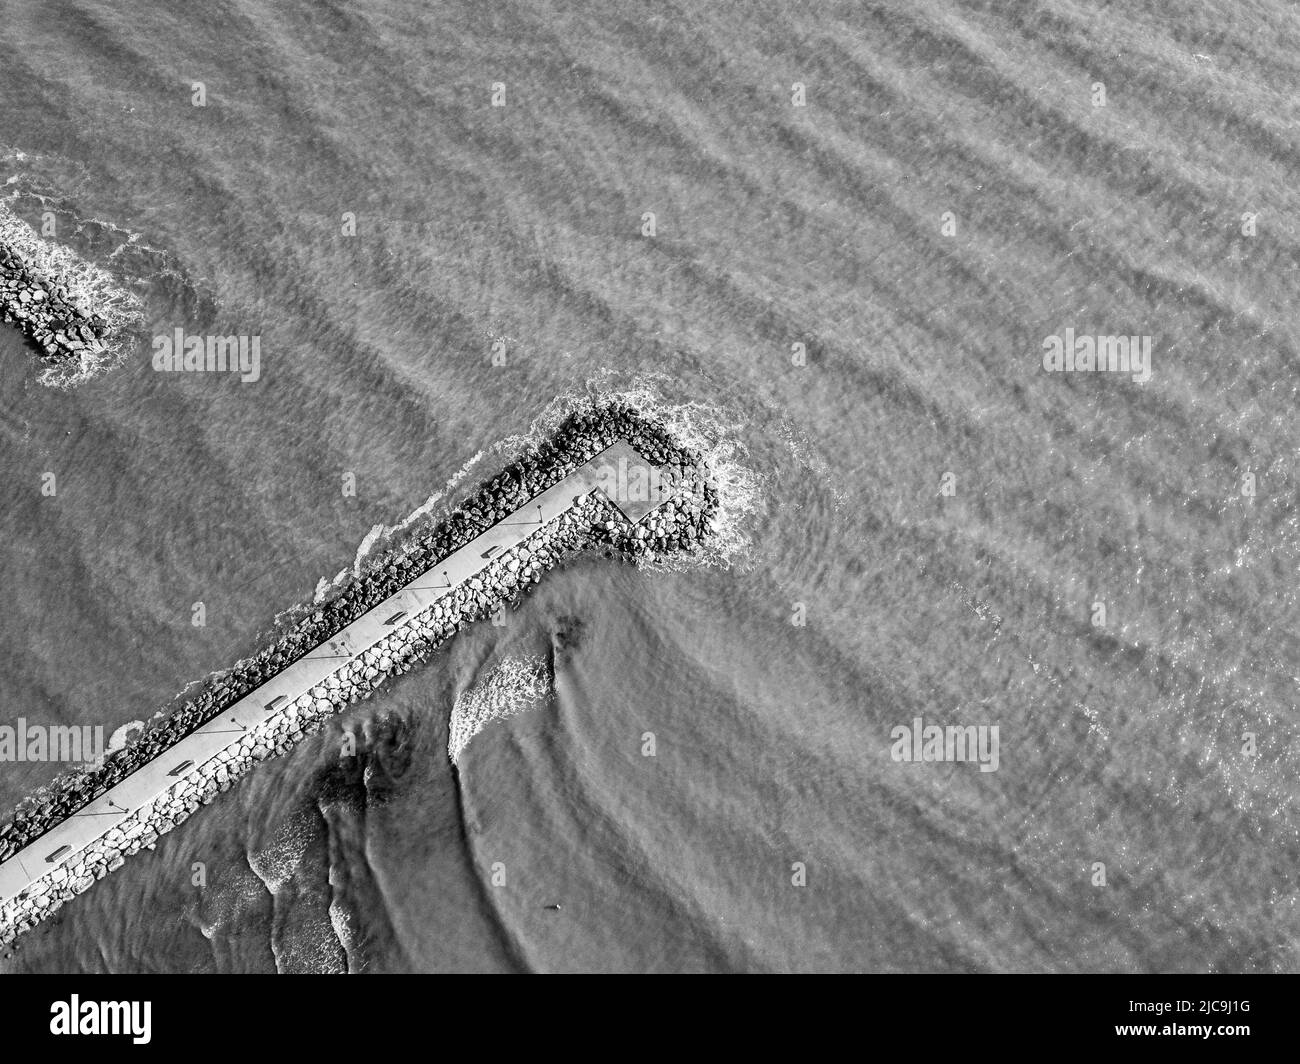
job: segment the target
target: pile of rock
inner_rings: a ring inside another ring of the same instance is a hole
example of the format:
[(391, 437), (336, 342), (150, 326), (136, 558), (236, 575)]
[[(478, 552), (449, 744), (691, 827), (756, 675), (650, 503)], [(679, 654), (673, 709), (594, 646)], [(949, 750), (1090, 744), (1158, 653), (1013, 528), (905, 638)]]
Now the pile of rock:
[(108, 326), (105, 320), (70, 302), (64, 288), (52, 286), (50, 281), (31, 272), (17, 255), (0, 248), (0, 313), (7, 324), (15, 324), (40, 348), (42, 357), (49, 362), (80, 361), (84, 352), (101, 353), (108, 349), (104, 336)]
[[(42, 241), (30, 227), (0, 202), (0, 319), (17, 327), (37, 346), (44, 361), (53, 364), (80, 363), (109, 351), (112, 330), (119, 322), (115, 310), (101, 311), (93, 305), (95, 284), (86, 284), (87, 276), (105, 284), (107, 277), (85, 263), (72, 263), (71, 252)], [(132, 301), (119, 291), (112, 300), (115, 305)]]

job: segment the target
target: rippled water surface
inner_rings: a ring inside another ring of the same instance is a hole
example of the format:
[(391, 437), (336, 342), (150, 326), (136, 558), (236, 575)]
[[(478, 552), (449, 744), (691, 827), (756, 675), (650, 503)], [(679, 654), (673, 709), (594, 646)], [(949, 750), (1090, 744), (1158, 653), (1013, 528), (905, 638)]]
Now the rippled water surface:
[[(8, 0), (0, 33), (0, 193), (32, 224), (51, 211), (61, 240), (120, 275), (146, 302), (147, 331), (260, 335), (261, 380), (154, 372), (147, 340), (119, 367), (67, 391), (46, 387), (16, 331), (0, 330), (0, 699), (4, 719), (119, 725), (149, 717), (187, 683), (234, 662), (388, 530), (491, 472), (562, 403), (596, 390), (632, 389), (712, 445), (736, 488), (729, 561), (641, 570), (588, 557), (550, 575), (503, 627), (478, 626), (286, 757), (269, 763), (17, 944), (6, 970), (1292, 970), (1300, 966), (1297, 897), (1297, 286), (1300, 19), (1287, 3), (742, 3), (504, 3)], [(1153, 337), (1153, 379), (1043, 373), (1042, 341), (1063, 330)], [(1000, 768), (892, 761), (890, 730), (914, 720), (1000, 727)], [(453, 768), (446, 754), (453, 705), (540, 660), (546, 689), (480, 731)], [(50, 775), (50, 765), (0, 764), (0, 801), (11, 803)], [(339, 759), (345, 728), (360, 756)]]

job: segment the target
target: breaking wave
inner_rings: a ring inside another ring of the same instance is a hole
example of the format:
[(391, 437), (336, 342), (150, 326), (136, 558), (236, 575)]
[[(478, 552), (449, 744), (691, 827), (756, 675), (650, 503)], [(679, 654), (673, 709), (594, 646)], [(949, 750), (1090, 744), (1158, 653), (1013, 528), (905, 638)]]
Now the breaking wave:
[(459, 765), (459, 760), (473, 737), (489, 725), (526, 711), (548, 697), (551, 691), (552, 680), (545, 662), (540, 657), (529, 656), (506, 661), (495, 669), (480, 683), (458, 697), (451, 713), (448, 744), (448, 756), (453, 764)]

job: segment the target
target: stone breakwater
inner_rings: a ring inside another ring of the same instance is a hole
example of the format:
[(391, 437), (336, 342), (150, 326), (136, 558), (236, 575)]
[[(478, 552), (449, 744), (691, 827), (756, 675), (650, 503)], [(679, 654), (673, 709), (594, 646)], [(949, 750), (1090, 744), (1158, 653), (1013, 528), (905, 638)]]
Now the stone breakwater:
[(134, 812), (102, 837), (0, 905), (0, 941), (9, 941), (161, 835), (228, 786), (256, 762), (287, 750), (331, 715), (374, 690), (389, 677), (404, 672), (459, 629), (497, 610), (572, 551), (596, 547), (633, 557), (693, 549), (710, 534), (718, 500), (695, 455), (677, 446), (659, 427), (625, 406), (605, 405), (572, 414), (549, 440), (531, 449), (475, 493), (442, 524), (388, 556), (250, 661), (205, 685), (203, 690), (97, 769), (65, 776), (24, 803), (10, 822), (0, 827), (0, 862), (9, 857), (218, 714), (304, 654), (322, 644), (401, 587), (559, 481), (621, 437), (673, 478), (673, 495), (636, 525), (599, 494), (592, 494), (491, 561), (480, 574), (402, 624), (385, 640), (344, 664), (321, 685), (276, 712), (220, 755), (191, 769), (166, 794)]
[(0, 315), (6, 323), (17, 326), (37, 348), (43, 361), (53, 366), (87, 370), (115, 352), (123, 329), (138, 319), (138, 301), (120, 288), (111, 276), (63, 247), (46, 241), (0, 201)]

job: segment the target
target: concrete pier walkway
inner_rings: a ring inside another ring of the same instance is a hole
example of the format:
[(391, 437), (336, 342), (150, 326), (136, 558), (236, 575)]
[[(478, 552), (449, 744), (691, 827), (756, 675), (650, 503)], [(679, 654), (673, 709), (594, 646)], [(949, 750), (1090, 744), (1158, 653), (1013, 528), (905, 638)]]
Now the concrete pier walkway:
[[(291, 664), (211, 720), (203, 724), (104, 793), (0, 864), (0, 903), (12, 898), (102, 837), (131, 814), (153, 802), (186, 775), (237, 743), (247, 730), (323, 683), (328, 677), (393, 633), (395, 628), (479, 574), (495, 556), (522, 543), (530, 535), (574, 506), (584, 497), (613, 483), (627, 483), (627, 469), (658, 470), (627, 443), (620, 440), (418, 577), (328, 640)], [(669, 497), (666, 493), (651, 501), (610, 498), (630, 522), (638, 522)]]

